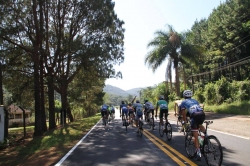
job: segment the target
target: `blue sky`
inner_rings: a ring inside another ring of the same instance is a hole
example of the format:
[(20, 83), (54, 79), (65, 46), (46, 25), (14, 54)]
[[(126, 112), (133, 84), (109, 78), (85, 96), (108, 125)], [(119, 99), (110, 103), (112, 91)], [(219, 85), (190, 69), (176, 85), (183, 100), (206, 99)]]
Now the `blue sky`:
[(142, 87), (147, 87), (157, 85), (163, 81), (165, 81), (165, 70), (167, 65), (167, 61), (163, 62), (161, 66), (153, 73), (144, 62), (146, 54), (151, 50), (146, 45), (155, 37), (154, 32), (158, 30), (166, 30), (168, 24), (172, 26), (178, 32), (190, 30), (195, 21), (204, 18), (208, 18), (212, 11), (220, 5), (225, 0), (114, 0), (115, 4), (115, 11), (119, 19), (123, 20), (125, 23), (124, 25), (125, 31), (124, 48), (125, 49), (124, 53), (125, 61), (119, 66), (115, 67), (116, 71), (121, 71), (123, 75), (123, 79), (117, 79), (113, 78), (106, 80), (106, 84), (115, 86), (125, 90)]

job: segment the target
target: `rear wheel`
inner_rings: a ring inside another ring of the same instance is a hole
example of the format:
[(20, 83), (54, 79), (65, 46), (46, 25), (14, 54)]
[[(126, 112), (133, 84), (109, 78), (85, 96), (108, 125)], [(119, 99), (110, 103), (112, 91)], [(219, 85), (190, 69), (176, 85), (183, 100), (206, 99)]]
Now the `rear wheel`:
[(164, 125), (161, 125), (160, 121), (159, 123), (159, 133), (162, 138), (164, 134), (163, 129), (164, 131)]
[(221, 145), (219, 141), (215, 136), (211, 135), (209, 136), (208, 137), (206, 142), (204, 142), (204, 154), (205, 160), (208, 165), (213, 165), (220, 166), (222, 163), (223, 157), (223, 153)]
[(124, 124), (127, 132), (127, 128), (128, 124), (126, 119), (124, 119)]
[(106, 115), (104, 115), (103, 118), (103, 123), (105, 127), (106, 125)]
[(177, 128), (178, 132), (182, 133), (180, 132), (182, 132), (181, 129), (182, 131), (182, 126), (181, 119), (178, 118), (177, 121)]
[(172, 138), (172, 128), (170, 123), (168, 122), (166, 125), (166, 136), (168, 141), (170, 141)]
[(185, 140), (185, 149), (187, 153), (188, 157), (193, 158), (195, 156), (196, 152), (196, 148), (194, 142), (194, 137), (192, 135), (191, 131), (190, 131), (186, 133)]
[(154, 130), (154, 125), (155, 127), (154, 121), (154, 117), (152, 116), (150, 120), (152, 125), (151, 124), (151, 129)]
[(139, 135), (142, 137), (143, 132), (142, 123), (143, 122), (139, 121)]

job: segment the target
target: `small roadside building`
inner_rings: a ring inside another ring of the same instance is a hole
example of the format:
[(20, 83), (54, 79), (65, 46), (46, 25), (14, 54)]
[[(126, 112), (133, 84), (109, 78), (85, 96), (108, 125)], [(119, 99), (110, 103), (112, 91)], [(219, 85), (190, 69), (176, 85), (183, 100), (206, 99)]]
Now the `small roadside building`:
[[(23, 122), (23, 112), (18, 106), (11, 104), (13, 105), (11, 105), (7, 107), (9, 114), (9, 125), (12, 125), (14, 123), (22, 124)], [(26, 124), (30, 123), (31, 111), (26, 109), (25, 110), (25, 120)]]

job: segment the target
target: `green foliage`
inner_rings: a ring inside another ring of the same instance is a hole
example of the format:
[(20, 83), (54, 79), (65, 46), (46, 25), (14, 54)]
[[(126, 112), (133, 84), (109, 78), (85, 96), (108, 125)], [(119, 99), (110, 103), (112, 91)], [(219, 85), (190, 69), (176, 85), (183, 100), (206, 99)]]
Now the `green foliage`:
[(230, 96), (230, 83), (227, 81), (225, 77), (222, 77), (220, 80), (216, 81), (215, 85), (216, 93), (216, 104), (220, 104), (224, 102), (224, 100), (228, 99)]
[(213, 83), (208, 83), (205, 87), (204, 92), (205, 102), (208, 104), (212, 104), (216, 103), (215, 100), (216, 102), (215, 96), (216, 98), (216, 90)]
[(250, 115), (250, 101), (235, 101), (231, 103), (224, 103), (219, 105), (215, 104), (217, 105), (207, 105), (205, 106), (205, 110), (210, 111), (217, 113), (229, 114), (242, 115)]
[(197, 89), (196, 90), (193, 97), (194, 98), (200, 102), (200, 103), (204, 103), (205, 101), (204, 93), (203, 89), (205, 89), (201, 87)]

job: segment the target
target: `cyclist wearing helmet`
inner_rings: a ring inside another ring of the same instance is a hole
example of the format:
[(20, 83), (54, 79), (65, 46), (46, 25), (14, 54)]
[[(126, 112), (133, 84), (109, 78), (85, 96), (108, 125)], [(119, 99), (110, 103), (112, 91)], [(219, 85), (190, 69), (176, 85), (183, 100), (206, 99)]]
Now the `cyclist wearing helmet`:
[[(135, 118), (134, 114), (134, 110), (132, 106), (132, 103), (129, 103), (127, 109), (128, 107), (129, 115), (128, 114), (129, 118), (131, 115), (134, 121), (134, 116)], [(130, 117), (129, 119), (129, 123), (132, 123), (130, 121)]]
[(136, 122), (137, 132), (136, 130), (137, 134), (139, 131), (138, 122), (139, 118), (142, 118), (143, 112), (143, 106), (138, 99), (137, 101), (136, 99), (136, 103), (133, 105), (135, 112), (135, 124)]
[(159, 113), (160, 122), (162, 126), (164, 125), (163, 122), (163, 115), (165, 112), (165, 119), (167, 124), (168, 120), (167, 121), (168, 114), (168, 104), (166, 100), (163, 99), (165, 98), (161, 95), (159, 98), (159, 99), (156, 105), (156, 113), (155, 117), (157, 117), (158, 108), (160, 108), (160, 115)]
[(144, 103), (145, 112), (144, 112), (146, 117), (148, 118), (145, 118), (145, 121), (149, 121), (148, 116), (150, 112), (152, 112), (152, 116), (154, 116), (154, 105), (150, 102), (149, 102), (147, 98), (146, 100), (145, 98)]
[(111, 103), (109, 106), (109, 113), (111, 117), (112, 114), (115, 115), (115, 110), (113, 105)]
[(103, 121), (104, 121), (104, 115), (108, 115), (106, 116), (110, 115), (108, 113), (109, 106), (107, 104), (103, 104), (101, 108), (101, 113)]
[(180, 106), (182, 113), (184, 119), (186, 119), (186, 112), (188, 112), (190, 116), (191, 124), (191, 130), (194, 137), (194, 142), (196, 149), (196, 160), (200, 160), (201, 156), (201, 153), (199, 148), (198, 137), (198, 132), (199, 128), (203, 131), (205, 131), (205, 129), (202, 125), (205, 119), (205, 114), (200, 106), (198, 101), (194, 99), (190, 98), (192, 97), (192, 91), (190, 90), (185, 90), (183, 93), (183, 98), (184, 96), (185, 100), (183, 100)]
[[(127, 103), (126, 105), (124, 101), (122, 101), (120, 107), (120, 117), (122, 117), (122, 122), (125, 115), (126, 117), (125, 116), (126, 120), (128, 116), (128, 112)], [(125, 125), (123, 121), (123, 127)]]

